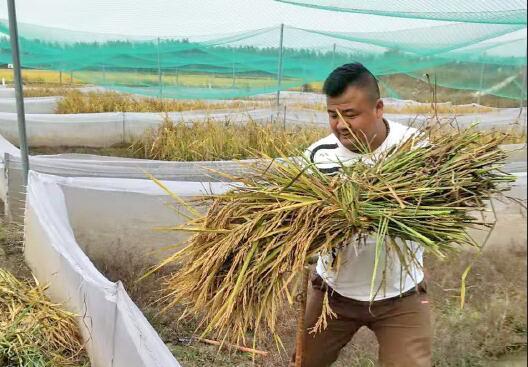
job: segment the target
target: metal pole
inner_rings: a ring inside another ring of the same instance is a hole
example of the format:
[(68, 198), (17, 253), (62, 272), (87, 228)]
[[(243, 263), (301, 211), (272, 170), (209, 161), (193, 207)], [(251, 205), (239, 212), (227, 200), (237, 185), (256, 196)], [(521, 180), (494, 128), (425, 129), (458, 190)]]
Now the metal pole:
[(10, 39), (13, 63), (16, 102), (19, 137), (23, 172), (24, 184), (27, 185), (29, 168), (28, 151), (25, 118), (24, 103), (21, 70), (19, 46), (18, 41), (18, 34), (16, 17), (15, 2), (14, 0), (7, 0), (8, 7), (9, 29)]
[(60, 85), (62, 85), (62, 71), (60, 71), (60, 79), (59, 77), (60, 81)]
[(527, 67), (525, 66), (523, 66), (523, 80), (521, 93), (520, 104), (520, 106), (521, 110), (524, 106), (524, 101), (526, 98), (527, 79)]
[(159, 92), (159, 98), (162, 98), (162, 78), (161, 71), (160, 52), (160, 39), (158, 36), (157, 41), (157, 56), (158, 70), (158, 74)]
[(232, 51), (233, 57), (232, 55), (233, 60), (232, 69), (232, 89), (236, 88), (235, 87), (235, 80), (236, 76), (235, 71), (235, 50), (233, 47)]
[(332, 69), (335, 68), (335, 64), (336, 48), (336, 43), (333, 44), (332, 62)]
[(483, 84), (483, 80), (485, 65), (484, 63), (481, 64), (480, 81), (479, 86), (479, 90), (477, 94), (477, 104), (480, 105), (480, 101), (482, 90)]
[(279, 53), (278, 67), (277, 78), (277, 95), (276, 99), (277, 101), (277, 108), (279, 107), (280, 103), (280, 94), (282, 78), (282, 74), (283, 54), (283, 42), (284, 24), (281, 24), (280, 28), (280, 32)]

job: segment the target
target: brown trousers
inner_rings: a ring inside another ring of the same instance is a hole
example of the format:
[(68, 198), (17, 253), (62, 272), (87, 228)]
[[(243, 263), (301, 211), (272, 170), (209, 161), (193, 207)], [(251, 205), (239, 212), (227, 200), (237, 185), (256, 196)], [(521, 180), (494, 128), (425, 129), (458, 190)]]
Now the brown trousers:
[[(431, 367), (432, 331), (430, 316), (430, 310), (424, 283), (418, 285), (417, 289), (398, 297), (371, 303), (353, 300), (340, 295), (328, 287), (318, 275), (314, 275), (312, 279), (312, 291), (308, 298), (305, 322), (306, 327), (304, 352), (302, 367), (324, 367), (329, 366), (336, 360), (341, 349), (349, 342), (360, 327), (366, 326), (374, 332), (379, 342), (379, 365), (385, 367)], [(338, 317), (333, 319), (327, 318), (328, 324), (327, 328), (319, 333), (311, 334), (307, 330), (313, 327), (320, 316), (323, 298), (327, 288), (328, 290), (329, 304)]]

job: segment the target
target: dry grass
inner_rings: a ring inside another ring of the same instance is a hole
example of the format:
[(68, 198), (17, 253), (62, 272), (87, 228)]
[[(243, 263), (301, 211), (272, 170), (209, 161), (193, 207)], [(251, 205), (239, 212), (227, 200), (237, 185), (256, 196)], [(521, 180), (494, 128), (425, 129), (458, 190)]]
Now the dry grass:
[(87, 113), (110, 112), (167, 112), (178, 111), (201, 110), (223, 109), (227, 108), (234, 109), (243, 109), (266, 105), (266, 102), (253, 102), (249, 103), (242, 101), (229, 101), (217, 103), (199, 100), (177, 100), (153, 98), (139, 97), (110, 91), (106, 92), (81, 92), (77, 90), (71, 90), (64, 92), (64, 96), (58, 104), (55, 112), (61, 114)]
[(71, 366), (88, 366), (88, 361), (76, 322), (76, 316), (61, 309), (60, 305), (52, 304), (44, 294), (45, 287), (31, 282), (20, 280), (7, 271), (0, 269), (0, 365), (25, 367), (30, 366), (38, 367)]
[(22, 230), (19, 225), (5, 223), (3, 217), (0, 221), (0, 365), (14, 367), (62, 367), (73, 366), (78, 367), (90, 365), (84, 352), (74, 315), (64, 311), (57, 305), (50, 302), (44, 294), (44, 287), (35, 285), (31, 277), (31, 273), (25, 264), (22, 251)]
[(432, 115), (435, 111), (440, 114), (456, 115), (488, 113), (494, 111), (494, 109), (490, 107), (477, 105), (451, 105), (450, 103), (438, 104), (434, 107), (429, 104), (406, 104), (401, 107), (391, 106), (384, 106), (384, 112), (388, 113), (407, 114), (413, 114)]
[(191, 124), (183, 123), (175, 123), (167, 119), (159, 128), (149, 131), (131, 145), (134, 157), (161, 160), (184, 161), (208, 161), (241, 159), (257, 157), (263, 154), (273, 157), (281, 156), (278, 147), (282, 149), (302, 149), (328, 134), (328, 129), (315, 126), (285, 126), (274, 124), (261, 124), (251, 121), (244, 124), (225, 122), (205, 121), (195, 122)]
[[(525, 351), (527, 343), (526, 289), (527, 253), (522, 238), (517, 245), (494, 243), (477, 259), (474, 252), (464, 251), (446, 263), (434, 258), (425, 258), (425, 268), (428, 280), (428, 292), (433, 309), (434, 329), (433, 357), (434, 367), (482, 367), (495, 366), (494, 361), (515, 351)], [(139, 254), (130, 254), (125, 258), (122, 253), (103, 259), (93, 259), (99, 269), (112, 280), (122, 280), (127, 290), (182, 365), (189, 367), (215, 366), (220, 367), (252, 367), (251, 356), (245, 353), (220, 351), (215, 347), (197, 342), (186, 344), (186, 338), (191, 337), (199, 322), (194, 319), (178, 320), (183, 312), (183, 307), (178, 307), (168, 312), (160, 313), (162, 305), (153, 303), (158, 297), (162, 273), (139, 282), (135, 281), (146, 272), (147, 267)], [(377, 352), (377, 342), (372, 332), (366, 328), (362, 328), (344, 349), (334, 367), (373, 367)], [(295, 311), (286, 306), (282, 311), (278, 325), (287, 353), (277, 353), (272, 337), (268, 336), (260, 348), (271, 352), (267, 358), (257, 357), (256, 367), (273, 367), (285, 365), (294, 347)], [(460, 310), (459, 302), (460, 274), (474, 261), (473, 268), (467, 280), (467, 301), (464, 309)]]
[(38, 97), (59, 96), (63, 96), (69, 94), (72, 90), (72, 88), (68, 87), (44, 86), (36, 87), (24, 88), (24, 97)]
[(456, 294), (457, 285), (461, 281), (456, 277), (474, 258), (474, 254), (466, 253), (450, 259), (449, 267), (451, 271), (445, 272), (446, 263), (430, 261), (429, 265), (432, 281), (433, 304), (435, 311), (435, 336), (436, 346), (434, 355), (437, 367), (460, 366), (479, 366), (483, 360), (496, 358), (513, 351), (526, 350), (527, 337), (526, 310), (526, 258), (527, 254), (525, 245), (521, 243), (517, 247), (508, 244), (485, 251), (483, 255), (476, 260), (467, 280), (468, 288), (468, 302), (463, 310), (457, 309), (458, 298)]
[(105, 156), (128, 158), (134, 158), (135, 156), (129, 144), (117, 144), (109, 147), (90, 147), (76, 146), (72, 147), (64, 146), (37, 146), (29, 148), (29, 155), (42, 155), (69, 154), (87, 154)]
[[(50, 85), (61, 86), (61, 73), (56, 71), (49, 70), (22, 69), (22, 75), (23, 83), (26, 85), (52, 86)], [(74, 76), (72, 79), (70, 72), (62, 72), (62, 85), (75, 85), (84, 84)], [(13, 69), (0, 69), (0, 79), (4, 78), (6, 83), (13, 84)]]

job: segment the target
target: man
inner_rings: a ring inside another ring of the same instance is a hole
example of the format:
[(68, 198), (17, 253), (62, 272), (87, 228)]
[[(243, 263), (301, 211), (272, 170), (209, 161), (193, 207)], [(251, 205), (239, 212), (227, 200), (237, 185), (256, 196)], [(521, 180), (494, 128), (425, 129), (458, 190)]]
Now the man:
[[(357, 246), (347, 246), (327, 255), (321, 255), (318, 260), (307, 305), (305, 341), (303, 367), (329, 367), (337, 358), (340, 351), (351, 339), (360, 327), (366, 326), (374, 332), (379, 342), (379, 365), (386, 367), (425, 367), (431, 365), (431, 336), (430, 311), (425, 292), (424, 277), (422, 269), (422, 250), (417, 244), (409, 244), (414, 260), (409, 268), (404, 269), (397, 255), (391, 251), (381, 254), (376, 276), (375, 293), (371, 295), (371, 282), (374, 270), (375, 248), (374, 236), (355, 240), (362, 242)], [(383, 118), (383, 106), (376, 78), (362, 64), (354, 63), (340, 66), (330, 74), (324, 83), (323, 90), (326, 95), (330, 127), (333, 134), (315, 143), (307, 150), (306, 155), (322, 173), (336, 174), (342, 164), (356, 160), (360, 157), (367, 161), (376, 159), (380, 153), (409, 137), (415, 130)], [(328, 319), (328, 327), (317, 334), (309, 332), (321, 315), (322, 302), (327, 291), (330, 308), (338, 317)], [(339, 271), (332, 265), (339, 254)]]

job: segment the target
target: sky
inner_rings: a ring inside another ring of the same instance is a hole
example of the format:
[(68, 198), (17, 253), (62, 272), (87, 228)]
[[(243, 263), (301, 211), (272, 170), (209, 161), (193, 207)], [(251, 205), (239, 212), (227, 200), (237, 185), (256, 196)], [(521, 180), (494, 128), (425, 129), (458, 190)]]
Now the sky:
[[(341, 13), (307, 8), (276, 2), (271, 0), (105, 0), (16, 0), (18, 22), (78, 31), (138, 36), (166, 36), (222, 34), (276, 26), (282, 23), (297, 27), (329, 31), (358, 32), (382, 31), (420, 27), (443, 23), (434, 21), (392, 18), (359, 14)], [(7, 0), (0, 0), (0, 18), (7, 19)]]

